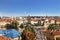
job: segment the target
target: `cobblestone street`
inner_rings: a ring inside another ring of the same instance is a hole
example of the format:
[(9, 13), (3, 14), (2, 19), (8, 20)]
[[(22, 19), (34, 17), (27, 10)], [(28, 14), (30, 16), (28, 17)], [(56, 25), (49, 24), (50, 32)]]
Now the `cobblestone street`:
[(46, 40), (46, 39), (45, 35), (40, 31), (42, 30), (37, 29), (33, 29), (35, 30), (36, 40)]

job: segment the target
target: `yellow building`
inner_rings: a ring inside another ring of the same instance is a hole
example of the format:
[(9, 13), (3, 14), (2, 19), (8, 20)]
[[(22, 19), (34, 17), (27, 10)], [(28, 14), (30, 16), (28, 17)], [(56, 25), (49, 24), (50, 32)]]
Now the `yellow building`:
[(60, 35), (56, 35), (55, 37), (54, 35), (54, 40), (60, 40)]
[(59, 31), (57, 30), (45, 30), (47, 31), (42, 31), (45, 35), (47, 39), (48, 40), (60, 40), (60, 29)]
[(56, 19), (56, 24), (60, 24), (60, 19)]

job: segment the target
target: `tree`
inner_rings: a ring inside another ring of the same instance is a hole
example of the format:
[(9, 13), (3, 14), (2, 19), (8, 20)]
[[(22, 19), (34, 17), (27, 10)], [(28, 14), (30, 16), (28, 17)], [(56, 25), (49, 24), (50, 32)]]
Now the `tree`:
[(25, 30), (27, 30), (31, 32), (34, 32), (34, 30), (28, 23), (25, 28)]
[(16, 21), (14, 21), (10, 24), (16, 27), (20, 24)]
[(28, 24), (31, 24), (31, 17), (29, 15), (27, 18), (28, 22)]
[(17, 29), (17, 26), (20, 24), (16, 21), (14, 21), (11, 23), (12, 27), (15, 27), (13, 28)]
[(48, 29), (54, 29), (52, 30), (56, 29), (60, 29), (60, 25), (58, 24), (50, 24), (48, 27)]
[(24, 29), (24, 25), (22, 23), (19, 27), (22, 29), (23, 27)]
[(23, 40), (35, 40), (35, 34), (34, 33), (27, 30), (24, 30), (21, 35), (22, 39)]
[(12, 28), (10, 24), (7, 24), (5, 25), (6, 29), (11, 29)]
[(21, 35), (22, 39), (23, 40), (34, 40), (35, 37), (34, 30), (31, 26), (31, 24), (27, 23), (25, 27), (24, 27), (22, 23), (21, 26), (22, 28), (26, 28), (25, 29), (22, 33)]
[(52, 29), (54, 30), (55, 28), (54, 24), (50, 24), (48, 28), (49, 29), (53, 30)]
[(16, 21), (14, 21), (10, 24), (6, 24), (5, 28), (6, 27), (8, 29), (19, 29), (16, 27), (20, 24)]

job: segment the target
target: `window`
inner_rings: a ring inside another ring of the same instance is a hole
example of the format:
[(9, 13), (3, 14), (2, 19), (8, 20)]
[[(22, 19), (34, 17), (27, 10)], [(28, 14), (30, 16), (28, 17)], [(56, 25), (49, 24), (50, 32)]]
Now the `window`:
[(56, 40), (60, 40), (60, 37), (57, 37)]

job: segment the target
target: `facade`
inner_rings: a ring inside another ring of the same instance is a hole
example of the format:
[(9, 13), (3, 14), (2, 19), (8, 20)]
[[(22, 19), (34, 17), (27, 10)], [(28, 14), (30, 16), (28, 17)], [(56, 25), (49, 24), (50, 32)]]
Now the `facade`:
[(55, 20), (53, 19), (51, 19), (51, 24), (55, 24)]
[(56, 19), (56, 24), (60, 24), (60, 19)]
[(57, 30), (44, 30), (46, 31), (42, 31), (45, 35), (47, 39), (48, 40), (57, 40), (58, 37), (60, 40), (60, 29), (59, 31)]
[(36, 20), (32, 19), (34, 20), (31, 20), (31, 24), (37, 24), (38, 23), (38, 19)]
[(57, 35), (55, 36), (54, 37), (55, 40), (60, 40), (60, 35)]

